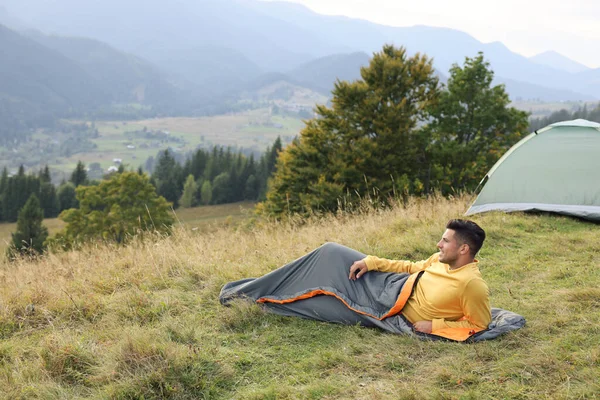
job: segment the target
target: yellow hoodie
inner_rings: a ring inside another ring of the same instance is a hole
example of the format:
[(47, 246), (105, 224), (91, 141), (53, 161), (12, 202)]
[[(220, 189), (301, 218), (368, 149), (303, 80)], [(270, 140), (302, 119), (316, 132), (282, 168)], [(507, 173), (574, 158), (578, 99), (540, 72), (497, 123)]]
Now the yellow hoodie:
[(412, 295), (402, 310), (402, 314), (412, 323), (419, 321), (432, 321), (432, 333), (441, 332), (449, 328), (467, 328), (476, 332), (486, 329), (491, 321), (491, 315), (489, 299), (489, 290), (479, 271), (477, 260), (454, 270), (450, 269), (449, 265), (439, 262), (439, 252), (426, 260), (415, 262), (385, 259), (372, 256), (368, 256), (364, 259), (369, 271), (404, 273), (412, 274), (421, 271), (425, 271), (418, 282)]

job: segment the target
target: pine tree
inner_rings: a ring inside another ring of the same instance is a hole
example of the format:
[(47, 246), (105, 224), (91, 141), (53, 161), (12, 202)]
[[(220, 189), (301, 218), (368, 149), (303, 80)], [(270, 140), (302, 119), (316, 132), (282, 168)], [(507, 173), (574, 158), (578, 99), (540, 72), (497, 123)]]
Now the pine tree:
[[(422, 166), (419, 159), (422, 151), (422, 126), (429, 118), (429, 108), (436, 102), (439, 95), (438, 82), (430, 58), (417, 54), (409, 58), (405, 49), (386, 45), (381, 52), (374, 54), (369, 66), (361, 68), (362, 79), (354, 82), (337, 81), (334, 88), (331, 108), (321, 105), (316, 107), (317, 118), (306, 121), (306, 127), (300, 132), (300, 137), (279, 154), (265, 203), (260, 209), (268, 214), (279, 215), (289, 212), (296, 213), (307, 213), (315, 209), (322, 211), (336, 211), (341, 195), (353, 198), (365, 196), (377, 189), (381, 202), (395, 194), (398, 188), (396, 184), (404, 176), (417, 176)], [(272, 170), (272, 154), (267, 161), (267, 174)], [(276, 142), (270, 152), (277, 154)]]
[(216, 146), (212, 149), (210, 156), (209, 155), (204, 173), (204, 178), (212, 182), (216, 176), (222, 172), (221, 165), (221, 161), (223, 153), (223, 149)]
[(241, 195), (243, 192), (244, 186), (240, 185), (239, 180), (239, 176), (234, 164), (230, 167), (228, 189), (228, 193), (227, 198), (221, 203), (230, 203), (238, 201), (241, 199)]
[(60, 210), (60, 206), (55, 186), (49, 182), (44, 182), (40, 185), (39, 198), (41, 207), (45, 218), (53, 218), (59, 215)]
[(208, 158), (208, 153), (200, 148), (192, 158), (189, 172), (197, 179), (203, 176), (206, 166)]
[(39, 175), (40, 183), (50, 183), (51, 181), (51, 176), (50, 171), (48, 165), (46, 165), (44, 169), (40, 171)]
[(87, 174), (84, 163), (80, 161), (78, 161), (77, 165), (71, 176), (70, 180), (76, 188), (80, 185), (85, 185), (87, 182)]
[(0, 194), (1, 196), (4, 192), (6, 188), (8, 180), (8, 171), (6, 167), (4, 167), (2, 171), (2, 174), (0, 180)]
[(268, 150), (267, 161), (267, 172), (268, 176), (272, 175), (275, 169), (278, 156), (282, 149), (282, 143), (279, 135), (273, 144), (273, 146)]
[(16, 217), (18, 214), (18, 209), (15, 205), (15, 197), (16, 195), (14, 186), (15, 179), (9, 178), (7, 182), (3, 191), (2, 202), (2, 214), (3, 220), (8, 222), (12, 222), (16, 221)]
[(256, 176), (256, 167), (253, 154), (252, 153), (248, 159), (245, 162), (242, 169), (239, 180), (240, 181), (241, 199), (248, 200), (256, 200), (258, 193), (258, 182)]
[(2, 214), (5, 221), (12, 222), (17, 221), (18, 213), (27, 201), (32, 193), (39, 193), (39, 178), (25, 176), (24, 168), (21, 164), (18, 174), (15, 176), (8, 178), (3, 199), (3, 209)]
[(167, 201), (172, 202), (174, 208), (178, 207), (182, 189), (180, 185), (182, 169), (167, 149), (159, 155), (152, 177), (156, 183), (156, 189), (159, 196), (163, 196)]
[(268, 148), (266, 153), (260, 158), (256, 168), (257, 170), (256, 174), (258, 183), (258, 199), (262, 201), (266, 199), (267, 187), (267, 183), (270, 176), (267, 170), (267, 155), (270, 151), (270, 148)]
[(45, 248), (44, 243), (48, 236), (48, 231), (46, 227), (42, 225), (43, 217), (43, 212), (37, 197), (33, 193), (18, 214), (17, 225), (16, 232), (12, 234), (12, 242), (8, 252), (9, 257), (13, 259), (16, 254), (25, 254), (34, 255), (43, 253)]

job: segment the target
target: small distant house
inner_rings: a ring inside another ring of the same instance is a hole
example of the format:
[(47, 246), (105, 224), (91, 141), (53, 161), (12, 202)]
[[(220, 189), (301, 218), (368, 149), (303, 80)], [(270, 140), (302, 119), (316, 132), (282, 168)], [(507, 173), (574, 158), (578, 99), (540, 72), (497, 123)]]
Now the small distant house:
[(110, 166), (109, 168), (108, 166), (107, 172), (109, 173), (116, 172), (118, 171), (118, 167), (114, 166)]
[(130, 149), (135, 149), (135, 146), (133, 145), (127, 145), (127, 148)]
[(114, 163), (118, 165), (120, 165), (122, 163), (122, 159), (118, 158), (114, 158), (113, 160), (113, 164)]

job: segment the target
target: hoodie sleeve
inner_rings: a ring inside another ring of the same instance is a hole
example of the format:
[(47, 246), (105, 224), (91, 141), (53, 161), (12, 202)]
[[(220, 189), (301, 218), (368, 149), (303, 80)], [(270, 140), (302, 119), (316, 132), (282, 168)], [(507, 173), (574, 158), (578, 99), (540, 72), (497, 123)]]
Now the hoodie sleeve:
[(364, 260), (369, 271), (404, 273), (414, 273), (425, 269), (438, 260), (439, 256), (438, 252), (426, 260), (415, 262), (400, 260), (392, 260), (369, 255)]

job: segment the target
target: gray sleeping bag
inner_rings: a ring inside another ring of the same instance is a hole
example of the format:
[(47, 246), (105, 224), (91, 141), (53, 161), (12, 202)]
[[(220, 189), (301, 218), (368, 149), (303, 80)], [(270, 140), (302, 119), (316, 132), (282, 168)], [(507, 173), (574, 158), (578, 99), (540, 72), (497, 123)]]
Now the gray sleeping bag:
[[(225, 305), (234, 298), (247, 298), (262, 304), (269, 311), (280, 315), (295, 316), (323, 321), (353, 325), (358, 324), (369, 327), (377, 327), (393, 333), (415, 335), (422, 338), (449, 340), (440, 336), (415, 332), (411, 323), (402, 316), (401, 310), (413, 291), (423, 271), (415, 274), (371, 272), (355, 281), (348, 279), (349, 267), (356, 261), (362, 259), (367, 255), (335, 243), (327, 243), (315, 250), (259, 278), (250, 278), (228, 283), (223, 287), (219, 296), (221, 303)], [(471, 334), (463, 340), (468, 342), (492, 339), (506, 332), (523, 327), (526, 321), (522, 316), (502, 309), (492, 308), (492, 321), (486, 330)]]

